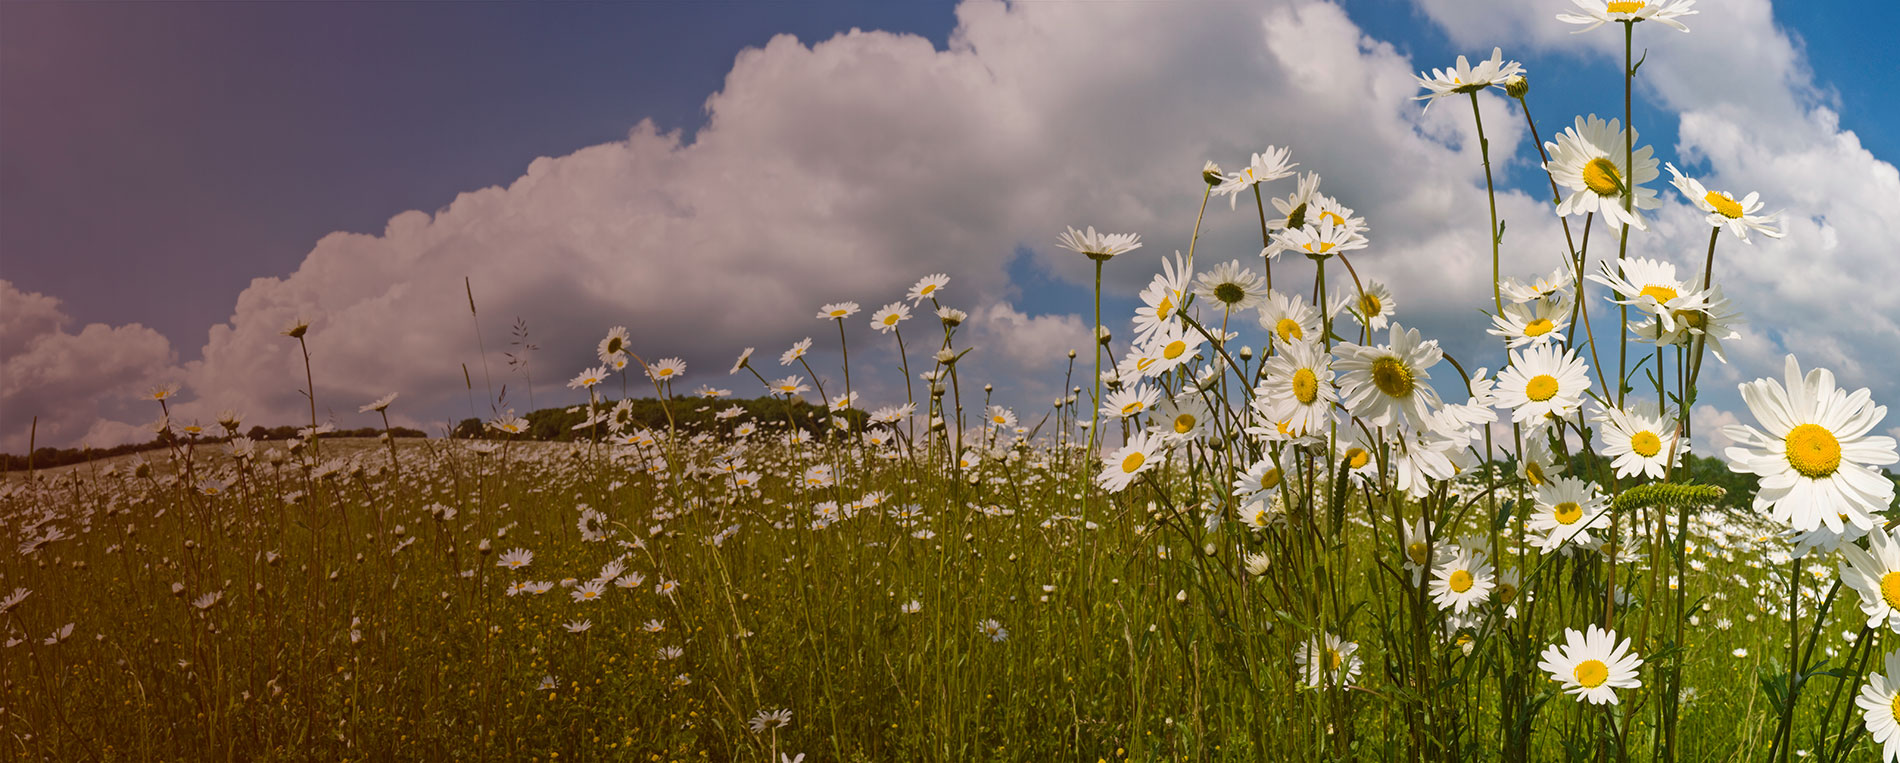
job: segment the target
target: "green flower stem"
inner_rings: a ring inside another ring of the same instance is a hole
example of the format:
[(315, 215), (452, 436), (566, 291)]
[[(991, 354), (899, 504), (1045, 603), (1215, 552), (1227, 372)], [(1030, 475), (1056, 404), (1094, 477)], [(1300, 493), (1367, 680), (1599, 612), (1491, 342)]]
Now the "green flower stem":
[(1498, 316), (1503, 315), (1500, 282), (1500, 241), (1492, 171), (1488, 156), (1488, 142), (1484, 134), (1476, 90), (1468, 93), (1471, 101), (1485, 173), (1490, 213), (1490, 227), (1487, 234), (1490, 239), (1492, 251), (1492, 276), (1495, 308)]

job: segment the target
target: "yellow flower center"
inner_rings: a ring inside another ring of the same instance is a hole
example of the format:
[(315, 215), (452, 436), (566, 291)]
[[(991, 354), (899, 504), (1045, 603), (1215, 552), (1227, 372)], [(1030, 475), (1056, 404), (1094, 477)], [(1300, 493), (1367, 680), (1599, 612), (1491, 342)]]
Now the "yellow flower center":
[(1291, 389), (1296, 399), (1303, 405), (1312, 405), (1316, 399), (1318, 389), (1316, 376), (1310, 368), (1298, 368), (1292, 376)]
[(1900, 693), (1896, 693), (1890, 704), (1890, 709), (1896, 723), (1900, 723)]
[(1308, 253), (1321, 254), (1326, 254), (1336, 245), (1331, 242), (1318, 242), (1317, 244), (1311, 243), (1304, 244), (1302, 248)]
[(1611, 13), (1634, 13), (1643, 9), (1646, 5), (1646, 0), (1613, 0), (1607, 3), (1607, 11)]
[(1553, 508), (1553, 518), (1562, 525), (1572, 525), (1582, 518), (1582, 509), (1578, 503), (1565, 501), (1558, 504)]
[(1525, 466), (1525, 475), (1528, 480), (1533, 486), (1546, 484), (1547, 479), (1540, 464), (1534, 461), (1528, 461)]
[(1370, 459), (1369, 452), (1361, 448), (1353, 447), (1348, 449), (1345, 455), (1345, 461), (1348, 467), (1354, 469), (1362, 468), (1368, 464)]
[(1554, 329), (1554, 325), (1553, 321), (1543, 318), (1537, 318), (1525, 324), (1524, 335), (1528, 337), (1534, 337), (1543, 335), (1548, 333)]
[(1274, 326), (1274, 331), (1282, 341), (1297, 339), (1303, 339), (1303, 330), (1298, 322), (1290, 318), (1283, 318)]
[(1166, 345), (1162, 354), (1165, 359), (1173, 360), (1182, 355), (1186, 349), (1186, 343), (1180, 340), (1176, 340)]
[(1127, 416), (1141, 409), (1141, 403), (1137, 402), (1132, 402), (1123, 406), (1120, 411), (1122, 416)]
[(1382, 301), (1376, 294), (1368, 292), (1362, 295), (1359, 301), (1359, 306), (1363, 314), (1368, 317), (1380, 315), (1383, 307)]
[(896, 314), (892, 314), (885, 317), (883, 321), (884, 325), (895, 325), (898, 321), (898, 317)]
[(1278, 487), (1282, 479), (1282, 471), (1276, 467), (1267, 471), (1261, 478), (1261, 483), (1262, 489), (1270, 490)]
[(846, 311), (842, 309), (838, 309), (831, 311), (830, 315), (835, 318), (840, 318), (845, 316)]
[(1518, 591), (1517, 587), (1508, 583), (1500, 583), (1497, 587), (1497, 593), (1500, 604), (1508, 604), (1513, 601)]
[(1176, 417), (1173, 424), (1174, 431), (1178, 434), (1186, 434), (1195, 427), (1197, 420), (1192, 414), (1183, 413)]
[(1474, 582), (1473, 576), (1466, 570), (1460, 569), (1455, 571), (1449, 576), (1448, 585), (1451, 591), (1455, 593), (1463, 593), (1469, 590), (1473, 586)]
[(1582, 170), (1583, 182), (1588, 189), (1601, 196), (1610, 196), (1620, 194), (1623, 184), (1615, 164), (1607, 157), (1598, 157), (1587, 163)]
[(1649, 431), (1641, 431), (1632, 436), (1630, 446), (1632, 451), (1645, 458), (1657, 456), (1661, 449), (1661, 441), (1657, 435)]
[(1790, 431), (1785, 440), (1787, 460), (1796, 471), (1807, 478), (1820, 479), (1830, 476), (1838, 469), (1842, 454), (1839, 442), (1831, 432), (1822, 426), (1810, 423), (1798, 425)]
[[(1326, 648), (1326, 663), (1330, 671), (1338, 671), (1343, 663), (1343, 658), (1339, 651), (1331, 648)], [(1900, 702), (1896, 702), (1897, 706), (1900, 706)]]
[(1558, 381), (1552, 376), (1548, 374), (1540, 374), (1530, 379), (1526, 386), (1525, 393), (1529, 400), (1539, 402), (1547, 401), (1554, 397), (1559, 390)]
[(1233, 304), (1242, 301), (1246, 295), (1244, 288), (1237, 284), (1230, 282), (1223, 282), (1215, 287), (1214, 292), (1216, 299), (1224, 303)]
[(1145, 372), (1149, 368), (1156, 362), (1155, 359), (1144, 357), (1142, 358), (1138, 358), (1135, 365), (1137, 371)]
[(1592, 689), (1602, 685), (1606, 682), (1609, 676), (1607, 665), (1599, 660), (1591, 659), (1579, 663), (1574, 670), (1574, 676), (1577, 682), (1587, 689)]
[(1169, 316), (1173, 309), (1173, 301), (1165, 295), (1155, 308), (1157, 319), (1165, 321)]
[(1411, 543), (1407, 548), (1407, 555), (1412, 562), (1417, 565), (1426, 565), (1430, 560), (1429, 549), (1426, 542), (1421, 540)]
[(1744, 213), (1742, 206), (1726, 194), (1718, 191), (1709, 191), (1704, 199), (1716, 212), (1730, 219), (1737, 219), (1743, 217)]
[(1671, 313), (1676, 321), (1682, 323), (1695, 330), (1706, 331), (1709, 316), (1706, 312), (1698, 310), (1676, 310)]
[(1124, 458), (1121, 464), (1122, 470), (1126, 473), (1132, 474), (1144, 464), (1146, 457), (1142, 452), (1135, 452)]
[(1881, 579), (1880, 589), (1883, 600), (1891, 607), (1900, 608), (1900, 571), (1886, 573)]
[(1639, 296), (1650, 296), (1659, 303), (1666, 303), (1680, 296), (1677, 290), (1668, 286), (1652, 284), (1643, 287), (1639, 292)]
[(1383, 356), (1374, 361), (1371, 366), (1371, 373), (1374, 385), (1385, 394), (1392, 397), (1408, 397), (1412, 392), (1414, 387), (1413, 372), (1395, 356)]
[(1332, 210), (1322, 211), (1317, 221), (1324, 223), (1329, 221), (1336, 226), (1342, 226), (1346, 224), (1346, 219)]

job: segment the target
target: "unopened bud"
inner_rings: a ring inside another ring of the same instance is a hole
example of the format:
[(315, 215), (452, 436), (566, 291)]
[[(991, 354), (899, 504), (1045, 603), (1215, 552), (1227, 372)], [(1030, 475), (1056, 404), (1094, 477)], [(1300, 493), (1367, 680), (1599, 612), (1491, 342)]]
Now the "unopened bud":
[(1528, 82), (1525, 76), (1521, 75), (1515, 75), (1506, 80), (1505, 85), (1505, 89), (1508, 95), (1513, 98), (1522, 98), (1528, 93)]

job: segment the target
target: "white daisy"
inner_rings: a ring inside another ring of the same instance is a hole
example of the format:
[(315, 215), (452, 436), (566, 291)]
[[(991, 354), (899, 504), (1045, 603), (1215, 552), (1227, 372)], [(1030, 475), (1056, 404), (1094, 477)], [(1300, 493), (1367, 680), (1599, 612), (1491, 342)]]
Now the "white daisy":
[(881, 333), (888, 333), (896, 329), (899, 323), (910, 318), (910, 308), (902, 302), (895, 302), (886, 305), (873, 314), (871, 321), (872, 328)]
[(1431, 584), (1429, 590), (1436, 606), (1462, 614), (1485, 601), (1495, 586), (1495, 577), (1484, 553), (1461, 548), (1433, 567)]
[(1259, 322), (1271, 335), (1274, 342), (1278, 345), (1309, 340), (1319, 341), (1322, 326), (1318, 309), (1306, 303), (1301, 295), (1290, 296), (1277, 291), (1270, 291), (1259, 308)]
[(1418, 330), (1407, 330), (1394, 321), (1389, 328), (1389, 344), (1369, 347), (1346, 343), (1337, 346), (1334, 368), (1340, 375), (1340, 398), (1349, 411), (1374, 427), (1403, 426), (1418, 428), (1427, 425), (1429, 410), (1439, 404), (1438, 395), (1430, 385), (1429, 369), (1443, 357), (1436, 340), (1421, 341)]
[(1542, 344), (1511, 352), (1512, 365), (1498, 375), (1497, 402), (1498, 406), (1513, 408), (1513, 422), (1539, 421), (1547, 416), (1566, 417), (1580, 406), (1584, 391), (1591, 387), (1587, 366), (1574, 352), (1549, 344)]
[(1396, 304), (1388, 287), (1381, 283), (1368, 281), (1363, 290), (1353, 289), (1345, 293), (1352, 299), (1347, 304), (1347, 308), (1356, 319), (1373, 331), (1379, 331), (1386, 327), (1390, 318), (1396, 311)]
[(1678, 321), (1688, 319), (1708, 308), (1707, 296), (1699, 283), (1683, 281), (1677, 278), (1675, 264), (1644, 258), (1627, 258), (1602, 263), (1601, 273), (1589, 275), (1589, 279), (1610, 287), (1619, 295), (1613, 302), (1638, 307), (1659, 322), (1661, 332), (1678, 332)]
[(1364, 248), (1369, 244), (1366, 238), (1355, 226), (1335, 223), (1330, 217), (1317, 223), (1310, 222), (1300, 228), (1288, 228), (1272, 241), (1267, 256), (1276, 259), (1281, 251), (1295, 251), (1315, 260), (1322, 260), (1339, 253)]
[(1058, 244), (1063, 247), (1085, 255), (1094, 260), (1103, 261), (1142, 247), (1138, 234), (1115, 234), (1099, 233), (1091, 226), (1084, 232), (1071, 227), (1058, 236)]
[(1785, 234), (1775, 226), (1777, 214), (1762, 215), (1757, 214), (1764, 205), (1757, 193), (1752, 192), (1739, 200), (1727, 192), (1707, 190), (1697, 179), (1682, 175), (1672, 164), (1665, 164), (1665, 168), (1672, 174), (1672, 184), (1699, 209), (1706, 214), (1706, 220), (1714, 227), (1725, 228), (1746, 243), (1750, 229), (1772, 238), (1780, 238)]
[(1122, 418), (1129, 418), (1154, 408), (1160, 399), (1160, 389), (1147, 384), (1140, 384), (1133, 387), (1110, 391), (1105, 397), (1101, 412), (1105, 417)]
[(1593, 704), (1618, 704), (1615, 688), (1641, 688), (1639, 673), (1643, 660), (1631, 652), (1629, 639), (1618, 641), (1614, 631), (1607, 631), (1593, 624), (1584, 632), (1566, 628), (1564, 646), (1551, 645), (1542, 653), (1539, 668), (1548, 672), (1563, 685), (1564, 691), (1588, 700)]
[(1355, 654), (1357, 647), (1356, 643), (1342, 640), (1334, 634), (1327, 633), (1308, 641), (1295, 658), (1305, 675), (1307, 686), (1314, 687), (1347, 684), (1357, 677), (1361, 669), (1361, 661)]
[(1107, 493), (1119, 493), (1140, 475), (1155, 467), (1160, 461), (1162, 439), (1138, 432), (1133, 434), (1125, 445), (1111, 453), (1102, 456), (1103, 468), (1096, 480)]
[(1628, 410), (1599, 407), (1592, 420), (1600, 425), (1599, 438), (1603, 456), (1611, 458), (1619, 479), (1641, 474), (1660, 481), (1667, 475), (1672, 452), (1679, 461), (1685, 448), (1679, 447), (1677, 431), (1649, 400), (1629, 403)]
[(1176, 444), (1199, 440), (1206, 435), (1210, 427), (1210, 410), (1198, 394), (1188, 391), (1176, 396), (1162, 400), (1149, 427), (1150, 433), (1163, 437), (1170, 443)]
[[(1571, 191), (1555, 208), (1559, 217), (1594, 212), (1615, 230), (1628, 223), (1639, 229), (1647, 229), (1639, 210), (1657, 208), (1661, 204), (1655, 191), (1642, 185), (1659, 176), (1652, 146), (1638, 146), (1631, 157), (1635, 165), (1633, 183), (1631, 169), (1625, 166), (1625, 138), (1618, 119), (1605, 121), (1595, 115), (1577, 118), (1576, 123), (1545, 145), (1550, 157), (1544, 166), (1557, 184)], [(1635, 194), (1629, 211), (1623, 209), (1623, 196), (1633, 188)], [(1637, 140), (1633, 130), (1628, 140)]]
[(1870, 737), (1882, 747), (1882, 758), (1885, 763), (1900, 761), (1900, 649), (1884, 656), (1884, 672), (1870, 674), (1856, 701), (1856, 705), (1862, 709), (1864, 722)]
[(1257, 184), (1290, 176), (1299, 164), (1289, 162), (1291, 150), (1269, 146), (1265, 152), (1253, 153), (1248, 166), (1223, 177), (1221, 182), (1210, 191), (1214, 196), (1227, 196), (1230, 201), (1230, 209), (1235, 208), (1239, 194)]
[(1697, 0), (1571, 0), (1583, 13), (1560, 13), (1555, 17), (1561, 21), (1585, 26), (1572, 33), (1587, 32), (1607, 22), (1624, 22), (1657, 21), (1686, 33), (1689, 29), (1676, 18), (1700, 12), (1689, 9)]
[(1162, 258), (1163, 272), (1155, 276), (1148, 287), (1138, 294), (1144, 305), (1136, 309), (1135, 321), (1136, 343), (1143, 342), (1166, 326), (1177, 323), (1175, 319), (1187, 298), (1187, 289), (1193, 274), (1177, 250), (1172, 260)]
[(1502, 314), (1492, 318), (1493, 327), (1487, 330), (1489, 334), (1505, 338), (1507, 348), (1514, 349), (1530, 345), (1565, 341), (1564, 329), (1568, 328), (1572, 306), (1567, 297), (1554, 300), (1543, 299), (1505, 304)]
[(949, 282), (949, 277), (945, 274), (934, 274), (922, 278), (908, 291), (907, 298), (914, 304), (918, 303), (927, 299), (933, 299)]
[(1590, 547), (1596, 542), (1590, 531), (1609, 527), (1608, 500), (1599, 493), (1593, 483), (1578, 478), (1558, 477), (1538, 487), (1534, 494), (1535, 512), (1529, 516), (1525, 529), (1538, 535), (1532, 541), (1542, 550), (1551, 551), (1567, 547)]
[(1516, 303), (1526, 303), (1538, 300), (1555, 300), (1572, 285), (1572, 271), (1566, 268), (1559, 268), (1546, 275), (1538, 277), (1528, 282), (1522, 282), (1513, 277), (1506, 277), (1500, 285), (1500, 289), (1504, 298)]
[(1282, 345), (1282, 351), (1267, 360), (1262, 370), (1264, 377), (1256, 389), (1253, 405), (1255, 410), (1275, 422), (1287, 422), (1287, 429), (1292, 432), (1321, 432), (1331, 420), (1332, 407), (1338, 397), (1330, 358), (1317, 341), (1302, 341)]
[(1893, 502), (1896, 486), (1877, 469), (1900, 460), (1893, 437), (1867, 435), (1884, 417), (1887, 408), (1874, 404), (1866, 387), (1851, 393), (1836, 387), (1832, 372), (1817, 367), (1803, 377), (1795, 356), (1788, 355), (1785, 364), (1786, 386), (1769, 378), (1739, 385), (1745, 402), (1766, 431), (1743, 425), (1725, 426), (1721, 433), (1737, 444), (1724, 451), (1734, 470), (1761, 477), (1753, 508), (1771, 509), (1773, 518), (1803, 532), (1824, 525), (1838, 533), (1844, 518), (1864, 530), (1872, 526), (1872, 513), (1884, 511)]
[(1841, 582), (1854, 589), (1860, 596), (1860, 606), (1867, 619), (1867, 628), (1888, 628), (1900, 634), (1900, 526), (1891, 531), (1877, 528), (1868, 533), (1868, 548), (1864, 550), (1859, 545), (1847, 544), (1840, 547), (1841, 555), (1846, 558), (1837, 564)]
[(1429, 74), (1422, 72), (1416, 77), (1418, 86), (1429, 92), (1414, 98), (1427, 101), (1426, 109), (1439, 98), (1455, 94), (1473, 93), (1492, 86), (1502, 87), (1505, 80), (1523, 73), (1523, 66), (1515, 61), (1503, 61), (1500, 48), (1495, 48), (1490, 59), (1481, 60), (1477, 66), (1472, 66), (1464, 55), (1459, 55), (1456, 66), (1443, 69), (1434, 69)]
[(827, 304), (821, 307), (817, 315), (819, 320), (841, 320), (859, 312), (860, 306), (853, 302)]
[(1260, 274), (1235, 259), (1198, 275), (1195, 293), (1204, 299), (1212, 302), (1229, 312), (1255, 307), (1262, 301), (1266, 290), (1264, 278)]

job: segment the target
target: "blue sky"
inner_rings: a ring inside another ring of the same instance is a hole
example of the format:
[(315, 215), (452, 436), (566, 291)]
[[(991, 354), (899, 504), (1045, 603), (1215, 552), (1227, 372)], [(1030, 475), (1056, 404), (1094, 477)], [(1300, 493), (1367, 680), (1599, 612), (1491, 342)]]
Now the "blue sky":
[[(239, 297), (255, 280), (319, 269), (318, 243), (335, 230), (380, 236), (392, 217), (407, 210), (440, 211), (469, 191), (515, 183), (537, 157), (558, 157), (626, 138), (643, 118), (690, 146), (742, 53), (788, 33), (808, 47), (853, 28), (916, 34), (945, 52), (958, 21), (955, 2), (651, 2), (620, 4), (121, 3), (0, 5), (0, 276), (16, 291), (56, 298), (64, 329), (14, 316), (0, 327), (0, 362), (12, 355), (13, 399), (0, 413), (0, 446), (13, 450), (24, 415), (71, 416), (66, 439), (106, 438), (126, 430), (89, 426), (86, 417), (140, 421), (121, 398), (165, 377), (188, 379), (212, 411), (233, 395), (257, 417), (276, 416), (285, 393), (245, 398), (229, 388), (263, 366), (204, 361), (208, 329), (221, 323), (244, 335), (240, 313), (278, 303), (260, 289), (249, 306)], [(1417, 69), (1448, 65), (1461, 52), (1481, 56), (1495, 43), (1532, 72), (1532, 106), (1546, 141), (1576, 113), (1620, 113), (1620, 92), (1611, 58), (1567, 40), (1522, 40), (1504, 33), (1467, 46), (1452, 41), (1455, 13), (1516, 13), (1491, 6), (1404, 0), (1345, 2), (1349, 22)], [(1900, 23), (1895, 5), (1860, 2), (1851, 14), (1783, 3), (1756, 33), (1785, 34), (1798, 52), (1795, 94), (1803, 107), (1827, 107), (1868, 153), (1889, 162), (1900, 153), (1890, 92), (1900, 89), (1900, 73), (1880, 36)], [(1180, 207), (1196, 201), (1190, 188), (1159, 209), (1076, 193), (1077, 219), (1046, 219), (1047, 236), (996, 247), (994, 277), (958, 273), (956, 257), (916, 255), (912, 273), (949, 271), (967, 309), (1007, 300), (1010, 316), (1058, 318), (1087, 311), (1081, 269), (1050, 259), (1048, 241), (1066, 223), (1141, 231), (1155, 256), (1179, 246)], [(472, 267), (479, 291), (501, 292), (497, 312), (519, 307), (532, 324), (589, 334), (555, 346), (543, 383), (572, 375), (598, 331), (624, 321), (641, 334), (639, 308), (590, 310), (586, 301), (558, 305), (558, 284), (534, 284), (533, 269)], [(95, 322), (143, 348), (118, 355), (156, 360), (114, 366), (112, 394), (94, 386), (82, 395), (56, 369), (18, 360), (45, 335), (97, 350), (76, 338)], [(688, 356), (702, 381), (725, 384), (722, 365), (743, 343), (776, 353), (782, 331), (751, 339), (709, 328), (682, 341), (677, 327), (654, 352)], [(1707, 105), (1644, 85), (1635, 112), (1645, 140), (1689, 171), (1748, 176), (1676, 157), (1678, 114)], [(1017, 17), (1148, 13), (1191, 30), (1190, 17), (1248, 13), (1241, 3), (1104, 4), (1016, 3)], [(1544, 180), (1527, 139), (1499, 161), (1502, 184), (1541, 198)], [(1669, 29), (1643, 29), (1653, 66), (1696, 67)], [(1148, 259), (1112, 277), (1121, 288), (1105, 309), (1122, 315), (1154, 266)], [(404, 389), (417, 423), (456, 417), (422, 390)], [(1047, 67), (1113, 68), (1108, 58), (1142, 55), (1106, 39), (1097, 62), (1051, 59)], [(1264, 127), (1258, 134), (1208, 140), (1261, 147), (1292, 142)], [(1167, 85), (1124, 76), (1133, 102)], [(883, 299), (845, 288), (821, 300), (856, 299), (873, 310)], [(398, 381), (441, 377), (373, 366), (339, 372), (387, 372)], [(363, 304), (317, 297), (304, 310), (321, 313)], [(800, 56), (781, 48), (756, 58), (792, 67)], [(1527, 3), (1545, 23), (1568, 2)], [(492, 345), (505, 332), (508, 315), (483, 323)], [(796, 141), (761, 151), (805, 158)], [(1705, 1), (1693, 27), (1727, 8)], [(162, 349), (128, 325), (140, 323), (164, 339)], [(1378, 179), (1340, 176), (1351, 190)], [(1234, 165), (1245, 153), (1206, 157)], [(41, 412), (59, 402), (80, 412)], [(1456, 137), (1433, 136), (1455, 150)]]

